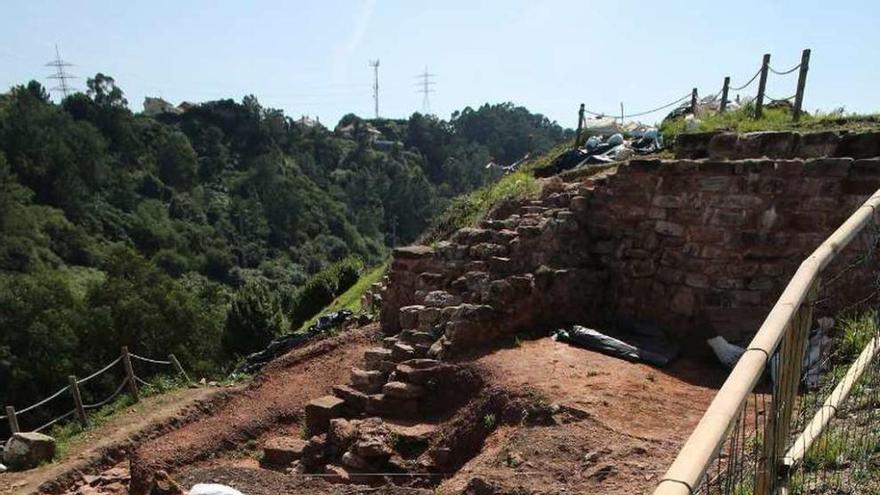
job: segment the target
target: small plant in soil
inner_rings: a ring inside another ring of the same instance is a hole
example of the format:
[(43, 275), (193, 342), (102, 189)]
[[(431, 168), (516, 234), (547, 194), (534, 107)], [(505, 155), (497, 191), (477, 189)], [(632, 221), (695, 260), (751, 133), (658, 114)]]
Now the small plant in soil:
[(493, 413), (489, 413), (484, 416), (483, 420), (484, 426), (488, 429), (493, 429), (497, 423), (497, 419), (495, 414)]

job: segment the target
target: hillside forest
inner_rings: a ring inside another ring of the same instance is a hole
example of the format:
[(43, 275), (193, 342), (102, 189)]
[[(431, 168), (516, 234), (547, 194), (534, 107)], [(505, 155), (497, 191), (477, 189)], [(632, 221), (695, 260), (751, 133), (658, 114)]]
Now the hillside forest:
[(150, 116), (132, 111), (121, 88), (111, 76), (99, 74), (87, 81), (88, 90), (53, 104), (46, 90), (34, 80), (0, 95), (0, 403), (23, 407), (65, 385), (68, 375), (84, 376), (117, 357), (123, 344), (139, 355), (161, 357), (174, 353), (195, 376), (217, 376), (229, 371), (242, 356), (261, 348), (276, 335), (296, 330), (369, 267), (382, 263), (392, 246), (414, 241), (454, 197), (498, 179), (498, 172), (486, 163), (510, 164), (526, 154), (546, 151), (572, 134), (543, 116), (506, 102), (457, 111), (447, 120), (417, 113), (400, 120), (342, 117), (337, 130), (295, 120), (278, 109), (263, 107), (255, 96), (204, 102), (183, 110)]

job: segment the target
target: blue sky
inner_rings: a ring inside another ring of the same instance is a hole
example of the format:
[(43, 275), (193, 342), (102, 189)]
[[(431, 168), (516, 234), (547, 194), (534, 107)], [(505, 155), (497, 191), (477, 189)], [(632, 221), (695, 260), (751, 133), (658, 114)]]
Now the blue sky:
[[(47, 76), (56, 42), (83, 89), (86, 77), (100, 71), (115, 77), (135, 110), (140, 110), (144, 95), (159, 96), (176, 103), (255, 94), (264, 105), (284, 109), (289, 115), (318, 115), (324, 123), (334, 123), (347, 112), (372, 115), (372, 72), (368, 60), (380, 58), (380, 114), (389, 117), (404, 117), (423, 107), (415, 76), (426, 67), (437, 76), (431, 99), (431, 111), (446, 119), (453, 110), (489, 102), (513, 101), (573, 127), (579, 102), (596, 111), (618, 112), (622, 100), (628, 113), (649, 109), (684, 95), (695, 85), (703, 95), (719, 91), (724, 75), (731, 75), (734, 86), (746, 82), (757, 69), (763, 53), (772, 53), (771, 66), (784, 70), (798, 63), (802, 48), (813, 49), (805, 102), (806, 110), (844, 108), (849, 111), (880, 112), (880, 5), (875, 1), (704, 1), (499, 1), (332, 0), (308, 2), (288, 1), (5, 1), (0, 9), (0, 88)], [(771, 76), (767, 94), (779, 98), (793, 94), (797, 75)], [(646, 117), (647, 122), (662, 118), (660, 113)]]

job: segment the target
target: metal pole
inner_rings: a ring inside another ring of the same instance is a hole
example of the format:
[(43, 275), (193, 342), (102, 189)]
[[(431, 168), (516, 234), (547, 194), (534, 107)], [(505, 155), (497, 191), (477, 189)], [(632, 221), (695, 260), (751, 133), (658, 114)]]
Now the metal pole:
[(76, 378), (75, 376), (71, 375), (68, 378), (69, 386), (75, 406), (76, 415), (83, 427), (89, 426), (85, 410), (82, 401)]
[(724, 80), (721, 99), (720, 106), (720, 111), (721, 113), (725, 112), (727, 106), (730, 80), (730, 76), (726, 76)]
[(10, 429), (10, 433), (14, 434), (20, 432), (19, 424), (17, 418), (15, 408), (12, 406), (6, 406), (6, 411), (8, 419)]
[(793, 119), (795, 122), (799, 121), (802, 110), (802, 106), (806, 79), (809, 66), (809, 62), (811, 51), (810, 49), (805, 49), (802, 53), (797, 89), (793, 111)]
[(623, 102), (620, 102), (621, 120), (621, 127), (623, 126), (624, 116), (624, 106)]
[(763, 110), (763, 101), (764, 99), (770, 59), (770, 54), (764, 54), (761, 70), (757, 97), (755, 107), (755, 118), (759, 120), (762, 116)]
[(135, 378), (128, 349), (127, 346), (122, 346), (122, 359), (126, 375), (128, 390), (135, 403), (139, 401), (138, 387)]

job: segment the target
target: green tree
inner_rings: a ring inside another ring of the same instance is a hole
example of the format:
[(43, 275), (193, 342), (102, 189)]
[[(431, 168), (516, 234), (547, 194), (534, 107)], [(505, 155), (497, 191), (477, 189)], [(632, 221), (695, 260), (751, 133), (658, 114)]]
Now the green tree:
[(273, 339), (283, 333), (287, 326), (278, 298), (261, 284), (253, 283), (246, 285), (235, 294), (227, 316), (223, 338), (223, 347), (230, 356), (242, 356), (264, 348)]
[(99, 107), (109, 108), (120, 107), (126, 107), (128, 103), (124, 96), (122, 89), (117, 86), (113, 77), (99, 73), (98, 72), (95, 77), (87, 79), (87, 93)]

